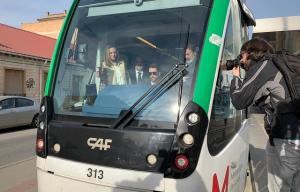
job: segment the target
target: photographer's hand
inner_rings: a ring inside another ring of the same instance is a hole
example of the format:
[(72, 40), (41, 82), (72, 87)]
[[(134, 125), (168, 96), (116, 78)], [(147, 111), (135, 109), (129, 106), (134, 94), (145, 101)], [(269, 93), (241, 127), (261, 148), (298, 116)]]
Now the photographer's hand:
[(232, 72), (233, 76), (240, 77), (240, 67), (234, 67), (232, 70)]

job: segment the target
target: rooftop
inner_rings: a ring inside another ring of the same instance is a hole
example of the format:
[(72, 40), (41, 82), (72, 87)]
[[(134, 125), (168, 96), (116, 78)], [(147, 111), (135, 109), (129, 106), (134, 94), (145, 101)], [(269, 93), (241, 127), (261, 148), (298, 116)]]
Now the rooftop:
[(26, 56), (31, 57), (35, 57), (45, 59), (51, 59), (54, 48), (56, 41), (56, 39), (23, 30), (3, 24), (0, 23), (0, 52), (4, 52), (14, 54)]
[(66, 10), (62, 13), (53, 13), (47, 12), (47, 16), (42, 18), (37, 19), (38, 22), (51, 20), (64, 19), (66, 16), (67, 12)]

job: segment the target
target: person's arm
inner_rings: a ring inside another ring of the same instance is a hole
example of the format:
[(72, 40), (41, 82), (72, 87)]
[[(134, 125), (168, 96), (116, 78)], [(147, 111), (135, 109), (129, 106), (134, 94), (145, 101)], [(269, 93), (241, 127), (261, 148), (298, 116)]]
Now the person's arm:
[(235, 69), (233, 72), (234, 77), (232, 81), (231, 80), (230, 95), (232, 100), (232, 104), (234, 105), (236, 109), (244, 109), (251, 105), (259, 89), (265, 85), (268, 80), (272, 77), (272, 72), (268, 66), (268, 62), (263, 62), (261, 65), (257, 64), (251, 68), (246, 72), (246, 74), (245, 78), (243, 82), (239, 79), (239, 72)]

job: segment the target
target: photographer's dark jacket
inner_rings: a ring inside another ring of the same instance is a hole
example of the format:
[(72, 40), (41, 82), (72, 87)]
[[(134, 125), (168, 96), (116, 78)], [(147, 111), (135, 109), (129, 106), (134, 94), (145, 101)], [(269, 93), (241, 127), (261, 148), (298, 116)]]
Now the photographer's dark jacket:
[(278, 128), (278, 121), (277, 114), (275, 117), (275, 110), (279, 101), (289, 100), (290, 97), (287, 86), (281, 72), (278, 70), (271, 60), (265, 59), (260, 60), (262, 61), (256, 62), (252, 61), (249, 68), (246, 72), (244, 80), (242, 82), (237, 76), (232, 80), (231, 85), (230, 93), (233, 105), (238, 109), (244, 109), (253, 104), (257, 105), (263, 109), (265, 113), (265, 127), (268, 133), (271, 127), (273, 129), (275, 122), (278, 129), (272, 132), (272, 137), (276, 138), (291, 139), (296, 139), (294, 134), (287, 134), (288, 130), (282, 130), (289, 126), (283, 126)]

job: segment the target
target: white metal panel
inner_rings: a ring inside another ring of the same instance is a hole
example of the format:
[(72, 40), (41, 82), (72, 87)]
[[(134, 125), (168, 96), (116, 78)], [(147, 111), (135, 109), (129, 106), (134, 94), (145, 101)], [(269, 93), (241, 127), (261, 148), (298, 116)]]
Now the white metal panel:
[(64, 177), (51, 174), (40, 169), (37, 169), (38, 187), (38, 191), (41, 192), (136, 192), (138, 191), (129, 190), (118, 188), (114, 188), (106, 186), (102, 186), (94, 184), (71, 179)]
[(256, 21), (256, 27), (254, 27), (253, 33), (271, 32), (278, 31), (279, 31), (300, 30), (300, 16), (293, 16), (289, 17), (280, 17), (276, 18), (258, 19)]
[[(152, 190), (160, 191), (164, 191), (164, 182), (163, 174), (154, 173), (122, 169), (108, 167), (95, 165), (91, 164), (77, 162), (59, 158), (48, 156), (46, 160), (41, 164), (37, 163), (38, 166), (43, 164), (45, 167), (39, 167), (47, 171), (53, 172), (56, 177), (61, 178), (63, 177), (73, 181), (67, 181), (70, 183), (77, 183), (79, 180), (82, 184), (89, 183), (98, 185), (99, 187), (104, 186), (109, 187), (133, 189), (138, 189), (138, 191), (144, 190), (154, 191)], [(93, 177), (87, 177), (89, 167), (95, 170), (103, 170), (103, 179), (97, 179)], [(71, 191), (80, 191), (75, 188)], [(45, 174), (42, 174), (41, 177), (45, 176)]]

